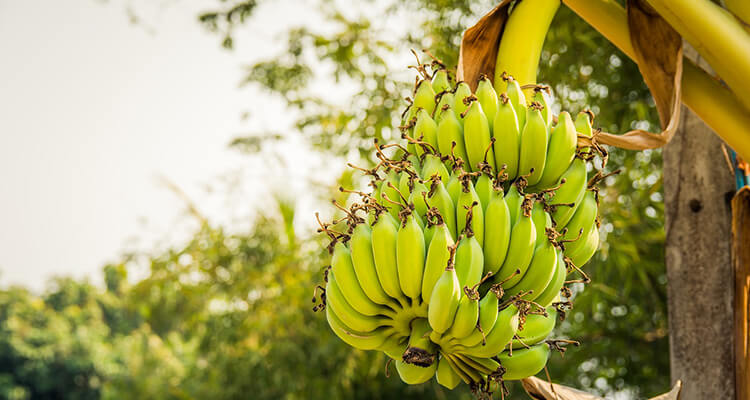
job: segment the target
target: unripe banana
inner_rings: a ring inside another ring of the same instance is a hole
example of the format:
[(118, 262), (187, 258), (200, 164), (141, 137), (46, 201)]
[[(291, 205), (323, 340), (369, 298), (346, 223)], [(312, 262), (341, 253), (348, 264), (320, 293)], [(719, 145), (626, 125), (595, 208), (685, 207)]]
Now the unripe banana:
[(373, 302), (397, 309), (398, 305), (394, 301), (383, 289), (380, 283), (375, 266), (372, 243), (372, 228), (367, 224), (363, 223), (356, 226), (353, 231), (349, 242), (353, 264), (357, 278), (361, 286), (365, 293)]
[(461, 381), (460, 377), (453, 369), (450, 364), (445, 357), (441, 357), (438, 363), (436, 374), (436, 379), (439, 384), (451, 390), (455, 388)]
[(432, 330), (426, 318), (417, 318), (411, 321), (411, 330), (407, 348), (402, 357), (404, 362), (424, 367), (427, 367), (435, 363), (437, 356), (435, 344), (429, 338), (429, 334)]
[(526, 292), (528, 294), (522, 297), (524, 300), (533, 301), (541, 294), (554, 277), (558, 255), (556, 247), (545, 238), (544, 242), (541, 246), (537, 247), (528, 268), (519, 282), (507, 289), (505, 294), (507, 298)]
[[(481, 247), (484, 242), (484, 217), (482, 208), (480, 205), (480, 200), (469, 178), (464, 178), (461, 191), (458, 198), (456, 208), (456, 213), (457, 231), (461, 234), (466, 230), (467, 220), (469, 220), (471, 233), (475, 237)], [(471, 218), (469, 218), (469, 210), (471, 210)]]
[(518, 119), (518, 123), (519, 127), (523, 127), (526, 122), (526, 99), (518, 81), (509, 76), (506, 76), (507, 84), (506, 92), (515, 111)]
[(335, 314), (330, 307), (325, 307), (328, 324), (335, 334), (343, 341), (353, 347), (363, 350), (374, 350), (379, 348), (386, 340), (390, 336), (394, 333), (394, 329), (391, 327), (380, 328), (373, 332), (369, 333), (364, 333), (356, 332), (345, 326)]
[(536, 233), (536, 247), (548, 242), (547, 237), (546, 229), (552, 229), (552, 220), (550, 214), (545, 211), (543, 206), (540, 201), (535, 201), (532, 210), (532, 219), (534, 222)]
[[(464, 129), (462, 124), (458, 118), (449, 108), (441, 112), (441, 117), (438, 126), (437, 137), (438, 135), (438, 149), (442, 155), (453, 155), (467, 163), (468, 158), (464, 141)], [(453, 144), (455, 142), (455, 148)]]
[(418, 85), (414, 95), (414, 101), (411, 109), (418, 109), (420, 108), (426, 111), (428, 115), (432, 115), (435, 109), (435, 98), (436, 94), (432, 87), (431, 83), (426, 80), (422, 80)]
[(529, 107), (527, 112), (526, 123), (522, 131), (521, 140), (519, 166), (519, 175), (522, 175), (531, 173), (527, 180), (530, 186), (536, 185), (540, 180), (544, 170), (547, 150), (547, 142), (548, 130), (541, 113), (542, 107), (539, 103), (534, 102)]
[[(517, 220), (511, 231), (511, 236), (506, 258), (495, 279), (495, 282), (504, 282), (502, 287), (511, 287), (519, 281), (527, 269), (532, 257), (536, 242), (536, 232), (534, 223), (528, 211), (519, 210)], [(520, 274), (510, 277), (519, 269)], [(525, 207), (522, 203), (519, 208)]]
[(372, 241), (373, 253), (378, 279), (385, 292), (391, 297), (398, 299), (404, 297), (399, 281), (397, 263), (397, 247), (398, 225), (395, 219), (389, 214), (385, 213), (381, 213), (372, 228)]
[(510, 187), (504, 197), (509, 210), (511, 219), (511, 227), (514, 226), (520, 212), (520, 205), (524, 197), (520, 193), (516, 185), (514, 184), (510, 186)]
[(502, 377), (504, 381), (518, 380), (535, 375), (545, 367), (550, 354), (550, 347), (545, 343), (541, 343), (531, 347), (512, 351), (512, 355), (505, 351), (498, 356), (501, 364), (506, 370)]
[(463, 338), (457, 339), (453, 339), (451, 343), (466, 347), (466, 348), (475, 346), (481, 343), (492, 330), (498, 317), (498, 299), (496, 291), (492, 289), (485, 294), (479, 304), (479, 322), (478, 327), (471, 332), (471, 334)]
[(426, 181), (432, 178), (436, 173), (443, 182), (447, 182), (450, 175), (444, 164), (441, 159), (437, 156), (432, 154), (426, 154), (424, 157), (424, 162), (422, 163), (421, 178)]
[(563, 240), (574, 240), (583, 231), (592, 226), (596, 220), (598, 212), (598, 206), (595, 192), (590, 190), (586, 190), (583, 198), (569, 222), (564, 227), (568, 230), (563, 236)]
[(496, 140), (493, 147), (496, 162), (496, 166), (506, 165), (506, 172), (511, 180), (515, 179), (518, 175), (518, 171), (521, 137), (519, 123), (516, 112), (507, 95), (508, 94), (502, 93), (499, 98), (498, 107), (493, 126), (493, 136)]
[(557, 209), (552, 214), (552, 218), (557, 227), (565, 227), (574, 214), (585, 193), (587, 185), (586, 163), (582, 160), (576, 157), (561, 178), (561, 182), (565, 180), (550, 198), (549, 204), (573, 204), (573, 206), (559, 205)]
[[(431, 145), (431, 151), (438, 151), (437, 131), (438, 127), (436, 123), (426, 111), (423, 109), (417, 113), (417, 119), (413, 133), (413, 138)], [(416, 154), (420, 156), (425, 153), (425, 148), (420, 145), (416, 145)]]
[[(551, 100), (548, 92), (549, 88), (548, 86), (538, 85), (534, 90), (534, 94), (533, 101), (537, 102), (543, 106), (542, 115), (545, 123), (548, 127), (552, 124), (553, 116), (551, 105)], [(547, 132), (549, 133), (549, 129)]]
[(364, 291), (358, 282), (352, 262), (350, 250), (342, 243), (340, 242), (335, 245), (331, 263), (331, 272), (335, 275), (341, 290), (348, 303), (358, 312), (367, 316), (372, 316), (385, 313), (387, 309), (383, 306), (375, 303), (367, 297)]
[(381, 317), (365, 316), (357, 311), (347, 302), (336, 281), (334, 273), (328, 273), (328, 282), (326, 285), (326, 303), (340, 319), (344, 324), (356, 331), (364, 333), (371, 332), (381, 326), (387, 325), (387, 321)]
[(467, 348), (456, 350), (460, 353), (476, 357), (492, 357), (501, 353), (503, 349), (511, 340), (518, 330), (519, 317), (517, 308), (513, 305), (510, 305), (499, 312), (497, 320), (491, 331), (487, 335), (485, 343), (481, 343), (473, 347)]
[(514, 350), (523, 348), (534, 345), (546, 339), (554, 329), (557, 317), (557, 311), (555, 307), (550, 306), (545, 308), (548, 315), (536, 314), (527, 315), (522, 329), (516, 333), (521, 339), (513, 339), (511, 345)]
[(380, 204), (386, 208), (387, 208), (390, 214), (394, 218), (398, 218), (398, 215), (402, 207), (386, 200), (385, 197), (393, 201), (398, 201), (400, 197), (396, 189), (388, 185), (389, 181), (393, 186), (398, 187), (401, 177), (394, 170), (390, 170), (381, 185), (381, 196), (377, 199)]
[(475, 357), (461, 354), (456, 354), (456, 357), (459, 358), (472, 368), (478, 371), (483, 375), (488, 375), (493, 373), (497, 371), (500, 366), (498, 362), (490, 358), (479, 357)]
[(425, 259), (425, 239), (422, 229), (417, 222), (416, 217), (412, 213), (406, 217), (398, 231), (397, 238), (397, 261), (398, 275), (401, 291), (409, 297), (415, 300), (419, 298), (421, 291), (423, 270)]
[(555, 274), (550, 282), (544, 290), (535, 301), (539, 304), (545, 307), (549, 306), (558, 296), (565, 282), (567, 275), (567, 267), (564, 260), (562, 252), (558, 251), (558, 257), (555, 268)]
[(491, 147), (491, 138), (488, 121), (482, 109), (481, 104), (477, 101), (472, 101), (467, 110), (464, 116), (464, 141), (469, 161), (468, 165), (471, 171), (479, 171), (479, 165), (485, 158), (485, 153), (488, 153), (486, 158), (493, 171), (496, 170), (494, 153)]
[(425, 268), (422, 284), (421, 294), (423, 301), (429, 304), (432, 295), (433, 289), (443, 273), (450, 257), (449, 247), (454, 245), (454, 241), (448, 228), (443, 222), (435, 226), (435, 230), (426, 255)]
[(450, 90), (450, 82), (448, 74), (446, 69), (442, 68), (435, 72), (432, 78), (432, 87), (435, 93), (440, 93), (445, 91)]
[(472, 287), (476, 285), (481, 281), (483, 270), (484, 261), (482, 248), (474, 236), (466, 236), (459, 241), (456, 253), (455, 264), (456, 273), (461, 287), (467, 286)]
[(490, 130), (492, 130), (498, 106), (498, 98), (491, 82), (486, 76), (482, 76), (479, 81), (476, 91), (476, 95), (481, 105), (488, 122)]
[[(583, 111), (578, 114), (575, 121), (575, 127), (577, 132), (585, 136), (590, 137), (593, 135), (592, 126), (593, 118), (593, 114), (589, 111)], [(589, 147), (580, 151), (583, 153), (588, 153), (591, 151)]]
[(490, 272), (497, 274), (506, 257), (511, 237), (511, 221), (510, 212), (501, 188), (494, 188), (485, 211), (485, 216), (484, 229), (485, 229), (483, 250), (484, 252), (484, 273)]
[(455, 115), (452, 108), (454, 103), (454, 97), (453, 93), (449, 92), (441, 92), (443, 93), (438, 93), (437, 97), (439, 98), (435, 111), (435, 122), (439, 124), (444, 117), (444, 113), (449, 113)]
[(491, 176), (485, 173), (482, 173), (477, 180), (474, 186), (478, 196), (480, 205), (485, 212), (489, 203), (491, 195), (494, 190), (493, 184)]
[(452, 370), (456, 373), (465, 384), (470, 384), (474, 381), (471, 376), (462, 370), (462, 368), (457, 365), (454, 359), (455, 355), (447, 353), (442, 353), (442, 360), (449, 365)]
[(406, 337), (401, 336), (397, 334), (394, 334), (387, 339), (378, 349), (378, 350), (382, 351), (389, 357), (394, 360), (401, 360), (402, 357), (405, 351), (408, 346), (408, 341)]
[(467, 108), (467, 106), (464, 102), (464, 99), (472, 95), (470, 86), (465, 82), (458, 82), (456, 88), (454, 92), (454, 100), (453, 109), (456, 115), (462, 115)]
[(447, 355), (447, 356), (451, 361), (457, 373), (462, 376), (462, 379), (468, 384), (472, 384), (482, 382), (483, 378), (481, 373), (469, 365), (460, 357), (456, 353)]
[(429, 195), (429, 204), (433, 207), (437, 208), (439, 213), (448, 230), (454, 241), (457, 237), (457, 229), (455, 204), (442, 181), (438, 180), (432, 182)]
[(461, 287), (454, 267), (456, 247), (452, 247), (449, 262), (435, 285), (431, 294), (428, 311), (428, 322), (435, 332), (442, 333), (448, 330), (452, 324), (459, 304), (461, 292)]
[(466, 294), (466, 287), (464, 290), (465, 294), (461, 297), (454, 321), (450, 329), (446, 332), (446, 336), (450, 336), (458, 339), (467, 337), (476, 328), (479, 317), (479, 297), (478, 293), (472, 293), (471, 296)]
[[(426, 186), (421, 180), (415, 179), (412, 184), (413, 186), (410, 191), (408, 202), (409, 204), (413, 204), (416, 212), (419, 219), (418, 223), (420, 222), (424, 222), (424, 218), (426, 215), (428, 208), (426, 201), (426, 196), (429, 192), (429, 190)], [(426, 224), (420, 224), (423, 228)]]
[(395, 363), (399, 376), (403, 382), (412, 385), (420, 384), (426, 382), (433, 377), (437, 369), (437, 362), (428, 367), (423, 367), (411, 364), (408, 364), (398, 359)]
[[(450, 196), (454, 204), (457, 204), (462, 190), (462, 186), (461, 182), (458, 177), (457, 172), (458, 171), (454, 171), (454, 172), (451, 176), (446, 184), (446, 189)], [(458, 225), (458, 218), (457, 223)]]
[(552, 130), (543, 174), (537, 185), (541, 188), (545, 188), (550, 187), (557, 182), (573, 160), (575, 155), (575, 151), (577, 146), (577, 135), (575, 125), (567, 112), (561, 112), (558, 117), (558, 122), (554, 129)]
[(582, 237), (578, 241), (566, 244), (565, 254), (570, 258), (574, 265), (578, 266), (582, 266), (594, 255), (599, 243), (599, 230), (595, 223), (592, 226), (584, 230)]

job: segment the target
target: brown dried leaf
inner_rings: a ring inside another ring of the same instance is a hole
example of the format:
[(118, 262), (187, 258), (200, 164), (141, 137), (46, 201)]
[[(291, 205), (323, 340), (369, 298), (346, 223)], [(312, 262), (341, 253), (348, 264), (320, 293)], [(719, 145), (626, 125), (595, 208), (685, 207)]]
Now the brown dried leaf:
[(657, 13), (643, 0), (627, 0), (629, 32), (639, 69), (654, 99), (660, 118), (662, 132), (657, 134), (641, 130), (633, 130), (621, 135), (599, 132), (595, 137), (596, 142), (632, 150), (642, 150), (662, 147), (671, 140), (677, 129), (680, 117), (682, 66), (683, 68), (682, 39), (678, 33)]
[[(531, 398), (542, 400), (601, 400), (602, 398), (582, 391), (557, 384), (553, 384), (535, 377), (530, 377), (522, 380), (523, 387)], [(652, 398), (651, 400), (678, 400), (682, 384), (681, 381), (677, 381), (673, 388), (669, 392)]]
[(511, 0), (503, 0), (492, 10), (481, 18), (476, 24), (465, 31), (460, 47), (457, 71), (457, 80), (468, 82), (473, 92), (476, 88), (480, 77), (484, 74), (490, 79), (494, 79), (494, 72), (500, 40), (505, 23), (508, 17), (508, 10)]

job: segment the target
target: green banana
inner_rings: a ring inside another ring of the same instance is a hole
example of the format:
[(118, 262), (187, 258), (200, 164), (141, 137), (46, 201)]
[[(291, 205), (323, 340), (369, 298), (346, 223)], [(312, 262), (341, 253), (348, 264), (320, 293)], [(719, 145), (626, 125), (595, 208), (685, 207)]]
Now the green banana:
[[(438, 127), (436, 123), (424, 109), (417, 112), (417, 120), (414, 127), (413, 136), (414, 139), (427, 143), (431, 146), (431, 150), (437, 152), (438, 150), (437, 131)], [(423, 146), (417, 145), (416, 148), (416, 153), (419, 157), (426, 152)]]
[(424, 161), (422, 164), (422, 168), (420, 176), (426, 181), (432, 178), (436, 173), (443, 182), (447, 182), (450, 175), (445, 165), (439, 157), (433, 154), (424, 154)]
[(421, 291), (422, 300), (428, 304), (430, 302), (433, 289), (443, 273), (450, 257), (449, 247), (454, 246), (454, 240), (446, 224), (440, 222), (435, 226), (435, 230), (426, 255), (425, 267)]
[(541, 178), (537, 185), (541, 188), (545, 188), (550, 187), (557, 182), (573, 160), (575, 156), (575, 152), (577, 145), (577, 137), (576, 128), (568, 112), (561, 112), (558, 117), (558, 122), (554, 129), (552, 130), (549, 143), (544, 170)]
[[(579, 113), (576, 118), (575, 123), (575, 127), (578, 133), (588, 137), (592, 137), (593, 135), (592, 127), (593, 117), (593, 113), (587, 110)], [(590, 148), (581, 149), (581, 153), (590, 153)]]
[[(456, 213), (457, 231), (460, 233), (471, 231), (471, 235), (475, 237), (481, 247), (484, 242), (484, 217), (482, 208), (480, 205), (480, 200), (468, 176), (464, 176), (461, 189), (456, 205)], [(470, 229), (466, 229), (468, 223), (470, 223)]]
[(416, 110), (421, 109), (425, 110), (430, 116), (434, 112), (436, 104), (435, 103), (435, 98), (436, 94), (432, 87), (431, 83), (426, 80), (422, 80), (418, 85), (415, 91), (414, 96), (414, 100), (411, 108)]
[(448, 229), (454, 241), (457, 237), (457, 230), (455, 204), (442, 181), (438, 179), (432, 182), (429, 194), (429, 204), (437, 209), (445, 224)]
[(452, 324), (459, 304), (461, 292), (461, 287), (454, 266), (456, 254), (456, 247), (455, 245), (450, 248), (450, 256), (446, 267), (435, 285), (431, 294), (428, 310), (428, 322), (435, 332), (442, 333), (448, 330)]
[(343, 341), (349, 345), (358, 349), (365, 350), (375, 350), (382, 346), (386, 339), (394, 333), (393, 327), (388, 327), (380, 328), (373, 332), (369, 333), (364, 333), (356, 332), (345, 326), (335, 314), (330, 307), (325, 307), (326, 315), (329, 325), (335, 334)]
[(582, 266), (594, 255), (599, 243), (599, 230), (595, 222), (592, 226), (585, 230), (582, 236), (578, 241), (567, 244), (565, 252), (575, 266)]
[(448, 113), (455, 115), (452, 109), (454, 102), (454, 98), (453, 93), (449, 92), (443, 92), (437, 94), (438, 102), (435, 111), (435, 122), (439, 124), (444, 117), (444, 113)]
[(461, 370), (460, 374), (462, 374), (466, 382), (469, 384), (482, 382), (483, 380), (482, 374), (474, 368), (469, 365), (460, 357), (458, 357), (458, 354), (451, 354), (447, 356), (452, 362), (455, 367), (457, 372)]
[(518, 118), (518, 123), (519, 127), (523, 127), (526, 122), (526, 99), (522, 89), (521, 88), (519, 83), (512, 77), (506, 74), (504, 79), (507, 81), (507, 85), (506, 92)]
[(479, 322), (478, 327), (471, 332), (467, 337), (452, 340), (453, 344), (461, 345), (468, 348), (480, 344), (485, 338), (487, 334), (491, 332), (498, 317), (498, 303), (497, 290), (493, 288), (488, 291), (479, 303)]
[(467, 106), (464, 102), (464, 99), (472, 95), (470, 86), (466, 82), (458, 82), (456, 88), (454, 92), (454, 99), (453, 110), (458, 115), (462, 115), (467, 108)]
[(461, 181), (457, 175), (458, 171), (454, 171), (454, 173), (450, 177), (446, 185), (446, 189), (450, 196), (454, 204), (457, 204), (460, 194), (462, 190), (462, 186)]
[[(399, 186), (400, 177), (395, 170), (389, 170), (381, 186), (381, 195), (378, 200), (381, 205), (388, 209), (389, 212), (393, 218), (398, 218), (398, 215), (402, 207), (386, 200), (386, 197), (393, 201), (398, 201), (400, 197), (398, 191), (394, 188)], [(395, 187), (392, 187), (387, 184), (390, 182)]]
[(484, 213), (485, 214), (484, 229), (485, 229), (483, 250), (485, 264), (484, 269), (484, 273), (491, 272), (496, 275), (506, 258), (511, 237), (511, 222), (510, 211), (503, 195), (502, 187), (495, 187), (490, 195), (489, 202)]
[(403, 382), (412, 385), (420, 384), (426, 382), (435, 375), (437, 368), (437, 362), (428, 367), (423, 367), (406, 363), (398, 359), (395, 363), (399, 376)]
[(478, 284), (482, 278), (484, 262), (483, 257), (483, 249), (474, 236), (466, 235), (458, 243), (458, 247), (455, 258), (455, 267), (457, 276), (461, 287), (467, 286), (472, 287)]
[(404, 337), (397, 334), (393, 334), (377, 349), (382, 351), (390, 358), (394, 360), (401, 360), (402, 357), (408, 345), (408, 340)]
[(367, 297), (364, 291), (358, 282), (352, 261), (350, 250), (342, 243), (340, 242), (335, 244), (331, 264), (331, 272), (336, 276), (341, 290), (348, 303), (358, 312), (367, 316), (372, 316), (385, 313), (387, 309), (383, 306), (375, 303)]
[(511, 226), (514, 226), (518, 218), (520, 211), (520, 205), (524, 197), (519, 191), (517, 185), (513, 183), (510, 187), (504, 197), (509, 210)]
[(398, 231), (397, 236), (397, 265), (398, 275), (401, 291), (409, 297), (415, 300), (419, 298), (421, 291), (423, 270), (425, 259), (425, 240), (422, 228), (419, 225), (413, 212), (406, 217)]
[[(416, 222), (424, 222), (423, 218), (426, 216), (428, 208), (426, 201), (426, 196), (430, 191), (422, 181), (418, 179), (414, 179), (410, 192), (408, 200), (408, 203), (414, 205), (417, 215), (414, 217), (420, 219)], [(424, 226), (424, 224), (420, 224), (420, 226)]]
[(555, 274), (550, 282), (544, 290), (535, 300), (538, 304), (546, 307), (557, 298), (565, 282), (567, 275), (567, 267), (564, 260), (563, 252), (558, 251), (558, 257), (555, 268)]
[(555, 326), (557, 315), (557, 310), (550, 306), (545, 308), (548, 315), (536, 314), (527, 315), (522, 329), (519, 328), (518, 335), (521, 339), (513, 339), (511, 345), (513, 349), (519, 349), (534, 345), (546, 339), (553, 330)]
[(437, 133), (438, 145), (439, 152), (443, 155), (453, 155), (467, 163), (468, 158), (464, 141), (464, 129), (462, 123), (454, 113), (449, 108), (442, 111)]
[(464, 288), (464, 294), (460, 299), (457, 311), (451, 328), (446, 332), (446, 336), (450, 336), (459, 339), (468, 336), (476, 328), (479, 318), (479, 295), (475, 292), (469, 294), (466, 289), (472, 290), (469, 288)]
[[(560, 186), (551, 197), (549, 203), (552, 204), (558, 204), (557, 208), (552, 214), (552, 218), (557, 227), (565, 227), (574, 214), (584, 195), (587, 187), (587, 180), (586, 163), (579, 158), (576, 158), (561, 177)], [(572, 204), (572, 207), (560, 204)], [(564, 184), (561, 180), (565, 180)]]
[(521, 137), (518, 118), (515, 110), (509, 99), (508, 95), (504, 93), (499, 97), (498, 107), (493, 126), (493, 137), (496, 139), (493, 148), (496, 162), (496, 166), (506, 165), (506, 172), (511, 180), (515, 179), (518, 175), (518, 170), (520, 150)]
[(527, 180), (530, 186), (536, 185), (540, 180), (544, 170), (547, 151), (547, 142), (548, 130), (541, 113), (543, 108), (539, 103), (533, 102), (529, 107), (527, 111), (526, 123), (522, 131), (521, 140), (519, 166), (519, 175), (530, 174)]
[[(464, 141), (469, 162), (468, 164), (470, 171), (479, 171), (479, 165), (485, 158), (490, 165), (493, 171), (496, 170), (494, 153), (491, 147), (491, 138), (488, 120), (483, 111), (480, 103), (476, 101), (476, 97), (470, 97), (472, 100), (464, 116)], [(490, 153), (485, 157), (486, 152)]]
[(531, 347), (512, 351), (512, 356), (507, 350), (498, 356), (501, 364), (506, 370), (502, 377), (504, 381), (518, 380), (535, 375), (545, 367), (550, 354), (550, 347), (545, 343), (541, 343)]
[(445, 357), (441, 357), (438, 363), (436, 374), (436, 379), (439, 384), (451, 390), (455, 388), (461, 382), (461, 378), (454, 370), (450, 364)]
[(528, 268), (518, 283), (509, 287), (506, 291), (505, 295), (509, 298), (524, 292), (529, 292), (523, 298), (524, 300), (533, 301), (540, 295), (552, 280), (555, 274), (558, 255), (558, 251), (556, 247), (545, 238), (545, 243), (536, 248)]
[[(507, 255), (503, 264), (495, 278), (495, 282), (504, 282), (502, 287), (511, 287), (519, 281), (527, 269), (532, 257), (536, 242), (536, 231), (534, 223), (529, 210), (521, 210), (524, 206), (525, 200), (519, 207), (517, 220), (513, 226), (511, 233)], [(510, 277), (519, 269), (520, 274)]]
[(362, 223), (355, 227), (351, 235), (349, 242), (352, 257), (352, 261), (357, 278), (361, 286), (365, 293), (373, 302), (397, 309), (398, 305), (394, 303), (394, 301), (384, 290), (380, 283), (375, 266), (372, 243), (372, 229), (368, 224)]
[(482, 173), (479, 177), (474, 185), (478, 196), (480, 205), (483, 211), (486, 211), (491, 195), (494, 190), (492, 179), (492, 177), (486, 173)]
[(439, 68), (433, 75), (431, 84), (433, 89), (435, 93), (439, 93), (444, 92), (450, 89), (450, 82), (448, 74), (446, 68)]
[(403, 354), (402, 359), (404, 362), (424, 367), (427, 367), (434, 364), (437, 356), (435, 344), (429, 338), (429, 333), (432, 331), (426, 318), (416, 318), (411, 323), (411, 330), (407, 348)]
[(485, 342), (469, 348), (458, 348), (456, 352), (476, 357), (492, 357), (502, 352), (503, 348), (508, 344), (516, 333), (518, 328), (519, 319), (518, 310), (514, 305), (510, 305), (498, 313), (497, 320), (491, 331), (487, 334)]
[(490, 131), (492, 130), (498, 106), (498, 98), (491, 82), (486, 76), (482, 76), (479, 81), (476, 91), (476, 96), (480, 103), (488, 122)]
[(534, 94), (533, 101), (537, 102), (543, 106), (542, 114), (545, 124), (549, 127), (552, 123), (553, 119), (553, 115), (551, 107), (551, 101), (549, 97), (550, 93), (548, 91), (550, 86), (541, 85), (537, 85), (534, 89)]
[(544, 243), (548, 241), (547, 236), (546, 229), (552, 229), (552, 220), (550, 214), (545, 211), (544, 207), (540, 201), (535, 201), (533, 206), (531, 215), (533, 220), (536, 232), (536, 247), (538, 247)]
[(598, 212), (598, 205), (595, 192), (590, 190), (586, 190), (584, 196), (572, 217), (565, 226), (567, 230), (563, 236), (563, 240), (571, 241), (577, 238), (580, 233), (582, 238), (580, 240), (586, 237), (581, 233), (594, 224), (596, 220)]
[(365, 333), (373, 331), (381, 326), (387, 325), (387, 321), (381, 317), (366, 316), (358, 312), (348, 303), (335, 279), (335, 274), (329, 272), (328, 277), (328, 282), (326, 285), (326, 304), (333, 309), (334, 312), (346, 326), (350, 327), (354, 330)]
[(378, 278), (384, 291), (391, 297), (398, 299), (404, 297), (399, 281), (397, 263), (397, 247), (398, 225), (395, 219), (389, 213), (381, 213), (372, 228), (372, 241), (373, 255)]

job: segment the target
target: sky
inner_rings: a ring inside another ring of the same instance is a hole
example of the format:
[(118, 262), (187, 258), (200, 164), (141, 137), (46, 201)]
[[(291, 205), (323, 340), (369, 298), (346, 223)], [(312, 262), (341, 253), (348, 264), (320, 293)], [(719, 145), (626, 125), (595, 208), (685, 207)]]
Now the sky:
[[(254, 39), (233, 53), (220, 48), (220, 37), (206, 31), (196, 21), (202, 2), (183, 0), (178, 8), (162, 1), (133, 5), (143, 23), (133, 24), (123, 3), (88, 0), (0, 0), (0, 173), (0, 286), (19, 284), (41, 291), (53, 276), (89, 277), (94, 283), (101, 282), (100, 267), (130, 251), (162, 248), (188, 238), (192, 229), (183, 199), (165, 181), (177, 186), (207, 216), (218, 223), (248, 226), (254, 209), (273, 192), (301, 190), (304, 179), (290, 179), (288, 168), (269, 167), (270, 157), (248, 157), (226, 146), (233, 137), (257, 129), (279, 129), (278, 118), (284, 112), (281, 104), (252, 89), (241, 89), (242, 65), (274, 53), (274, 27), (267, 25), (282, 11), (287, 25), (305, 18), (305, 9), (285, 7), (284, 0), (258, 10), (255, 24), (238, 35)], [(302, 143), (288, 143), (289, 149), (282, 158), (310, 171), (320, 168), (319, 161), (306, 158)], [(312, 204), (303, 205), (299, 212), (311, 213)]]

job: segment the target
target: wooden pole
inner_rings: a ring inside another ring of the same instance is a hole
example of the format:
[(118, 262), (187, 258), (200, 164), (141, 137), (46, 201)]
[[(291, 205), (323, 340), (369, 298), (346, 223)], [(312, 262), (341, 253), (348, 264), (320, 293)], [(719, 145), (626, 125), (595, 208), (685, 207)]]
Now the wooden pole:
[[(734, 274), (731, 261), (731, 214), (729, 202), (734, 191), (734, 180), (722, 154), (722, 141), (694, 114), (683, 105), (680, 130), (663, 151), (664, 164), (665, 220), (666, 239), (665, 250), (668, 284), (671, 378), (673, 383), (679, 379), (683, 382), (681, 400), (735, 399), (734, 344)], [(685, 48), (686, 55), (696, 55), (693, 49)]]
[(735, 276), (735, 366), (736, 380), (735, 384), (737, 399), (750, 399), (750, 316), (749, 303), (750, 289), (750, 187), (746, 187), (739, 191), (732, 201), (732, 223), (733, 261)]

